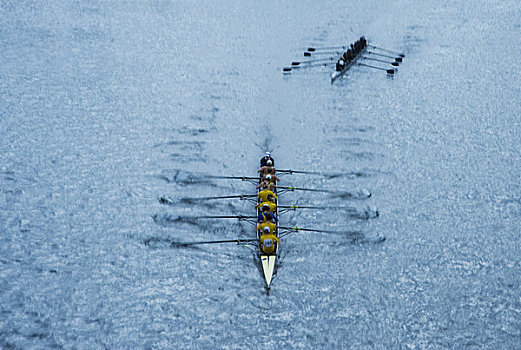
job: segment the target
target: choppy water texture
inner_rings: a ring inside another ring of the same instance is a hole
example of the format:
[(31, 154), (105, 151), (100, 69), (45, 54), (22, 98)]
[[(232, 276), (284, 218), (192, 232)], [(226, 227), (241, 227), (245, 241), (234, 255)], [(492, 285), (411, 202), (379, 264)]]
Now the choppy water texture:
[[(336, 1), (138, 1), (3, 1), (0, 9), (0, 348), (230, 348), (521, 349), (521, 264), (519, 236), (521, 210), (520, 35), (520, 1), (371, 1), (359, 3)], [(204, 175), (255, 175), (258, 160), (265, 150), (272, 151), (279, 168), (346, 174), (342, 177), (286, 175), (280, 184), (343, 191), (344, 197), (310, 191), (281, 194), (282, 204), (350, 207), (346, 210), (302, 210), (282, 215), (282, 224), (344, 232), (340, 234), (301, 232), (286, 236), (283, 242), (279, 267), (268, 296), (253, 250), (232, 244), (176, 248), (170, 242), (251, 237), (254, 229), (248, 222), (185, 219), (197, 215), (253, 215), (252, 203), (240, 200), (190, 201), (185, 198), (255, 193), (252, 183), (210, 178)], [(407, 54), (394, 79), (369, 68), (356, 67), (331, 86), (328, 68), (296, 71), (284, 77), (281, 69), (302, 57), (304, 47), (327, 46), (356, 40), (361, 34), (378, 44)]]

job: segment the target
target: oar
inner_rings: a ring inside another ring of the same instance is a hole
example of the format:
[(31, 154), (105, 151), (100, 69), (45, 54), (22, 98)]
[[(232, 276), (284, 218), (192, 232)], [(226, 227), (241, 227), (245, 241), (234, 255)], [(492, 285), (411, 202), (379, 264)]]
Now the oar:
[[(319, 52), (315, 52), (315, 55), (322, 55), (341, 54), (341, 52), (337, 51), (321, 51)], [(304, 52), (304, 56), (308, 57), (312, 55), (312, 53), (310, 52)]]
[(255, 216), (234, 215), (233, 215), (206, 215), (202, 216), (180, 216), (176, 219), (181, 221), (186, 220), (209, 219), (236, 219), (240, 220), (257, 219), (257, 217)]
[(281, 209), (295, 210), (300, 209), (307, 209), (328, 210), (343, 210), (353, 212), (357, 211), (355, 210), (357, 209), (353, 207), (325, 206), (309, 206), (291, 205), (287, 206), (279, 205), (278, 208)]
[(322, 66), (327, 66), (335, 62), (330, 62), (332, 63), (328, 63), (310, 64), (301, 66), (287, 67), (283, 68), (283, 72), (290, 72), (293, 70), (298, 69), (315, 67)]
[(259, 177), (254, 177), (236, 176), (219, 176), (207, 175), (209, 176), (204, 176), (204, 178), (217, 179), (239, 179), (244, 181), (251, 180), (259, 180)]
[(369, 198), (372, 194), (367, 190), (359, 190), (357, 193), (346, 191), (325, 190), (321, 189), (299, 188), (291, 186), (287, 187), (280, 186), (276, 187), (282, 191), (279, 191), (280, 194), (291, 191), (307, 191), (314, 192), (329, 193), (336, 197), (346, 199), (362, 199)]
[(307, 51), (312, 52), (323, 50), (341, 49), (345, 49), (349, 47), (346, 46), (332, 46), (328, 47), (309, 47), (308, 46)]
[(277, 169), (276, 171), (281, 173), (298, 174), (316, 175), (323, 176), (342, 176), (346, 174), (330, 174), (319, 172), (308, 171), (304, 171), (288, 169)]
[(203, 201), (207, 200), (228, 199), (237, 198), (242, 199), (240, 200), (245, 199), (257, 197), (257, 195), (232, 195), (228, 196), (224, 196), (206, 197), (202, 197), (188, 198), (190, 197), (181, 198), (180, 201), (184, 202)]
[(314, 59), (312, 60), (304, 61), (298, 62), (300, 61), (293, 61), (292, 64), (291, 62), (292, 66), (295, 66), (317, 62), (330, 61), (334, 60), (336, 58), (331, 57), (329, 58)]
[(356, 172), (334, 173), (324, 173), (322, 172), (304, 171), (288, 169), (277, 169), (277, 172), (281, 173), (290, 174), (302, 174), (319, 176), (323, 176), (327, 178), (331, 179), (339, 177), (366, 177), (367, 175), (361, 172)]
[(320, 189), (302, 188), (291, 186), (286, 187), (282, 186), (277, 186), (277, 189), (287, 190), (288, 191), (308, 191), (312, 192), (331, 193), (344, 193), (339, 191), (326, 190)]
[(379, 62), (386, 63), (390, 64), (394, 66), (399, 66), (399, 63), (397, 62), (392, 62), (381, 60), (379, 59), (366, 57), (362, 56), (362, 58), (366, 60), (370, 60)]
[(396, 62), (401, 62), (403, 61), (401, 57), (395, 57), (387, 55), (376, 53), (371, 51), (367, 51), (367, 54), (371, 54), (379, 56), (388, 58), (395, 59)]
[(400, 52), (393, 51), (380, 47), (374, 45), (370, 45), (368, 44), (367, 46), (372, 48), (381, 50), (382, 51), (387, 52), (398, 55), (403, 58), (406, 56), (402, 53), (398, 53)]
[(190, 246), (195, 245), (212, 244), (231, 243), (235, 243), (238, 245), (242, 243), (253, 242), (255, 242), (259, 240), (257, 239), (237, 239), (233, 240), (223, 240), (207, 241), (187, 242), (171, 242), (171, 246), (174, 247)]
[(295, 211), (298, 209), (328, 210), (336, 210), (348, 212), (351, 217), (360, 219), (365, 220), (373, 219), (379, 216), (378, 210), (374, 209), (372, 210), (368, 208), (364, 210), (359, 210), (354, 207), (332, 206), (306, 206), (294, 205), (284, 206), (280, 205), (282, 206), (278, 206), (281, 214), (287, 212), (291, 211)]
[(356, 63), (360, 66), (368, 67), (371, 68), (386, 71), (387, 73), (388, 74), (393, 75), (395, 73), (394, 69), (387, 69), (379, 67), (369, 65), (361, 63)]
[(328, 233), (339, 234), (341, 234), (350, 233), (348, 232), (325, 230), (311, 229), (296, 227), (288, 227), (280, 226), (277, 228), (296, 232), (302, 231), (309, 232)]

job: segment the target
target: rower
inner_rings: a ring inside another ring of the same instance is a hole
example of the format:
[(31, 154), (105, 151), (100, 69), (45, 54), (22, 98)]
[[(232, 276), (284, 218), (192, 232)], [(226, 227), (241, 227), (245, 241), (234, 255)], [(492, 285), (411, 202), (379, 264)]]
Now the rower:
[[(262, 202), (259, 204), (257, 204), (256, 209), (262, 208), (260, 209), (263, 211), (265, 211), (265, 207), (268, 207), (266, 208), (268, 212), (275, 213), (277, 208), (277, 204), (275, 202), (268, 200), (269, 201)], [(271, 197), (270, 195), (269, 197)]]
[(256, 188), (261, 190), (268, 190), (274, 193), (276, 193), (276, 185), (272, 183), (266, 182), (268, 181), (264, 181), (258, 184)]
[(265, 174), (266, 174), (270, 173), (275, 174), (276, 170), (274, 166), (273, 167), (273, 162), (271, 159), (267, 160), (266, 165), (259, 168), (258, 173)]
[[(265, 202), (272, 201), (270, 202), (276, 203), (277, 199), (277, 197), (274, 192), (268, 189), (267, 189), (260, 191), (258, 194), (258, 202), (262, 203)], [(268, 198), (268, 197), (271, 199), (270, 201)]]
[(266, 231), (266, 227), (267, 228), (269, 229), (271, 233), (276, 233), (277, 228), (276, 224), (273, 223), (268, 221), (264, 221), (264, 222), (258, 224), (257, 227), (257, 231), (261, 234)]
[(277, 223), (278, 219), (274, 212), (276, 211), (276, 206), (274, 203), (270, 202), (266, 202), (259, 205), (262, 209), (262, 213), (261, 211), (258, 215), (258, 222), (261, 223), (267, 221)]
[(274, 163), (273, 157), (272, 159), (270, 152), (266, 152), (264, 157), (262, 159), (261, 157), (260, 163), (261, 167), (267, 165), (267, 161), (270, 160), (272, 161), (272, 166), (276, 165)]
[[(275, 186), (267, 181), (261, 181), (256, 187), (257, 189), (266, 190), (272, 190), (272, 187)], [(271, 186), (272, 185), (274, 186)]]
[(270, 183), (266, 181), (263, 181), (259, 183), (256, 187), (256, 189), (266, 190), (269, 189)]
[(276, 182), (281, 180), (274, 174), (267, 174), (263, 177), (262, 181), (266, 181), (270, 183), (274, 183), (276, 186)]
[(276, 243), (280, 244), (280, 240), (279, 239), (276, 235), (272, 233), (272, 230), (268, 227), (264, 227), (264, 228), (261, 235), (259, 240), (262, 251), (267, 254), (272, 254), (276, 247)]

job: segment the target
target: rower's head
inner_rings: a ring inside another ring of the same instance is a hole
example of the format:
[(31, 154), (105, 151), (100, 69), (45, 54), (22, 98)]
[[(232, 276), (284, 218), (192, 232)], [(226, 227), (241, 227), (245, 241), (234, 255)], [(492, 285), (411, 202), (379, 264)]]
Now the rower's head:
[(265, 155), (266, 158), (271, 158), (271, 153), (270, 152), (266, 152)]
[(271, 233), (271, 229), (270, 228), (266, 226), (267, 227), (264, 227), (263, 233), (265, 234), (269, 234)]
[(272, 160), (270, 159), (268, 159), (266, 163), (267, 166), (272, 166), (273, 164)]
[(264, 211), (269, 211), (269, 209), (270, 209), (268, 204), (263, 204), (262, 209)]
[(271, 175), (267, 175), (266, 178), (266, 179), (269, 183), (272, 179), (272, 176)]

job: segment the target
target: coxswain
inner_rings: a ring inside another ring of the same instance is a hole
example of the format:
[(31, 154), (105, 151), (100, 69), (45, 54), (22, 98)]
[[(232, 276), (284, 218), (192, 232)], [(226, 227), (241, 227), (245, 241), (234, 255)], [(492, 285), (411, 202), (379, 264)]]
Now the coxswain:
[(275, 164), (273, 158), (271, 156), (270, 152), (266, 152), (264, 157), (260, 159), (260, 166), (266, 166), (268, 160), (271, 160), (271, 166), (275, 166)]
[(264, 189), (266, 190), (259, 191), (258, 196), (258, 201), (259, 203), (268, 202), (268, 198), (269, 196), (273, 198), (274, 199), (273, 203), (276, 203), (277, 199), (277, 197), (274, 192), (268, 189)]
[(344, 69), (345, 65), (344, 58), (343, 60), (342, 58), (338, 60), (336, 64), (336, 71), (340, 72), (341, 71)]
[(258, 214), (258, 220), (256, 220), (260, 223), (267, 221), (274, 222), (278, 222), (278, 219), (274, 212), (276, 209), (276, 205), (270, 202), (266, 202), (261, 204), (262, 211)]
[(273, 253), (276, 247), (276, 244), (280, 244), (280, 241), (278, 237), (274, 234), (272, 232), (269, 227), (265, 227), (261, 234), (259, 239), (261, 248), (264, 253), (269, 254)]

